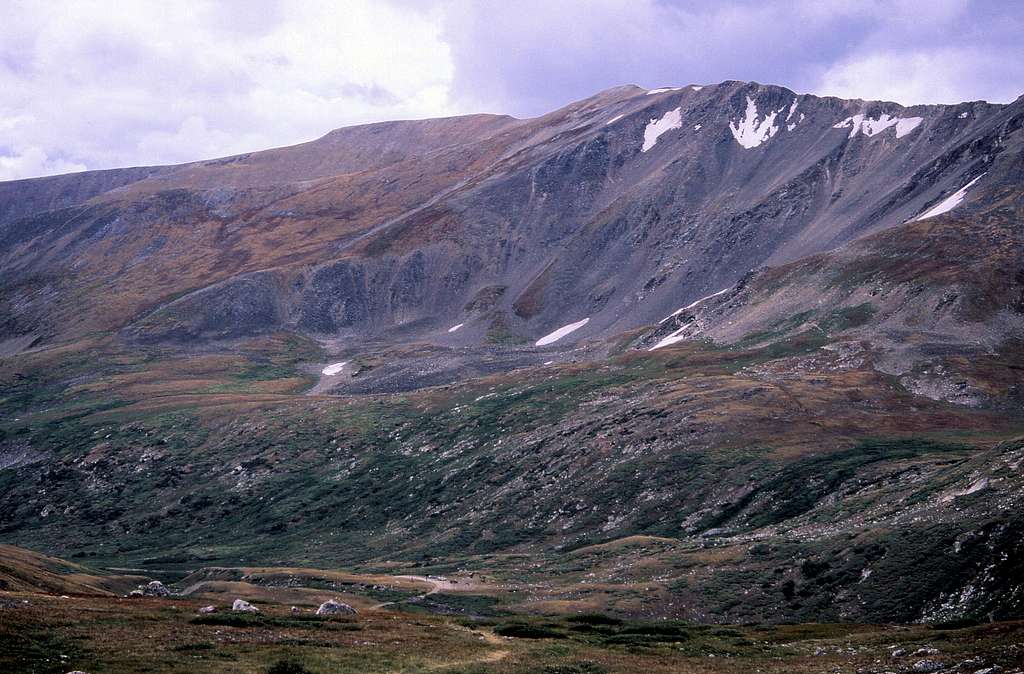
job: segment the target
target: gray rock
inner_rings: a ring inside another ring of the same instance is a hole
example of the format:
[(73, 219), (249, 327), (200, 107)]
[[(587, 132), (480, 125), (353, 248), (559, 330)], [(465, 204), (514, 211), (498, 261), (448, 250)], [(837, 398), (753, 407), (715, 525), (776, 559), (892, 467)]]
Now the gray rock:
[(349, 605), (335, 600), (328, 600), (320, 605), (316, 612), (316, 615), (353, 615), (357, 613), (355, 609)]
[(243, 599), (235, 599), (232, 605), (232, 611), (236, 612), (255, 613), (260, 613), (259, 609)]
[(915, 663), (912, 668), (914, 672), (937, 672), (942, 668), (942, 664), (937, 661), (928, 659), (924, 659)]
[(141, 589), (143, 595), (149, 597), (167, 597), (171, 595), (171, 591), (160, 581), (154, 580), (149, 583)]
[(197, 611), (201, 614), (211, 614), (216, 612), (216, 607), (212, 605), (202, 607)]

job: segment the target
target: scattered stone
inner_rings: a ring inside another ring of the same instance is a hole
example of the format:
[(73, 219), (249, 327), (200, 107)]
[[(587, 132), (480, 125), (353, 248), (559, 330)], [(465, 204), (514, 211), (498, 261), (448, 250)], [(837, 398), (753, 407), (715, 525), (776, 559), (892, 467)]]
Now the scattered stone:
[(922, 647), (915, 651), (911, 656), (917, 657), (922, 656), (935, 655), (939, 653), (939, 649), (932, 647)]
[(339, 602), (335, 600), (328, 600), (320, 605), (316, 612), (316, 615), (333, 615), (356, 614), (357, 612), (354, 608), (347, 604)]
[(974, 674), (995, 674), (1003, 669), (997, 665), (994, 666), (980, 669), (979, 669), (974, 672)]
[(928, 659), (924, 659), (917, 662), (913, 665), (913, 671), (916, 672), (928, 672), (927, 673), (939, 671), (942, 667), (941, 663), (937, 661)]
[(292, 615), (297, 615), (301, 613), (301, 609), (299, 607), (293, 606), (290, 608)]
[(902, 648), (897, 648), (892, 651), (891, 656), (894, 657), (901, 657), (905, 655), (906, 655), (906, 650)]
[(235, 599), (232, 605), (232, 611), (236, 612), (255, 613), (260, 613), (259, 609), (247, 601), (240, 599)]
[(201, 614), (211, 614), (216, 612), (216, 607), (212, 605), (202, 607), (197, 611)]

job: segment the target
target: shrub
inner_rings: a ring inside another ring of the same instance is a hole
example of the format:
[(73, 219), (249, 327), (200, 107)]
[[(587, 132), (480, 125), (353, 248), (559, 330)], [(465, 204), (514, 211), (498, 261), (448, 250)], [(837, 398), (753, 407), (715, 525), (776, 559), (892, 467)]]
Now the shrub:
[(564, 639), (565, 635), (555, 630), (544, 626), (519, 623), (506, 623), (498, 625), (494, 628), (494, 632), (502, 636), (533, 639), (549, 638)]
[(569, 622), (591, 625), (618, 625), (623, 624), (621, 620), (613, 617), (598, 613), (587, 613), (569, 616), (566, 620)]
[(315, 674), (301, 664), (294, 661), (286, 660), (280, 660), (267, 669), (267, 674)]

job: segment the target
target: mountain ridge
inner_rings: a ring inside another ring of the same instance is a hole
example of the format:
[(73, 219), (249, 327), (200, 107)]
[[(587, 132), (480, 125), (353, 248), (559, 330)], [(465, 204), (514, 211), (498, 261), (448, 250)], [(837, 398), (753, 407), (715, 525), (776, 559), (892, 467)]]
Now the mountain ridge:
[[(720, 106), (732, 103), (737, 109), (725, 116), (735, 120), (738, 117), (743, 98), (752, 93), (763, 101), (778, 99), (779, 111), (786, 107), (782, 102), (799, 107), (802, 98), (806, 105), (823, 104), (830, 110), (837, 105), (845, 106), (841, 111), (828, 113), (841, 122), (840, 113), (853, 113), (854, 109), (861, 111), (854, 114), (883, 115), (905, 110), (943, 110), (947, 118), (952, 112), (987, 118), (998, 115), (1010, 106), (983, 106), (975, 111), (976, 104), (960, 104), (956, 106), (917, 106), (909, 109), (894, 104), (871, 102), (865, 107), (856, 102), (841, 102), (839, 99), (824, 99), (812, 96), (798, 96), (783, 87), (757, 85), (756, 83), (725, 83), (696, 89), (693, 86), (652, 94), (630, 87), (611, 89), (543, 116), (523, 121), (500, 116), (467, 116), (414, 122), (390, 122), (381, 124), (351, 127), (330, 132), (325, 136), (307, 144), (217, 160), (187, 164), (180, 167), (163, 168), (144, 178), (119, 187), (108, 194), (111, 197), (130, 197), (135, 192), (135, 203), (145, 204), (145, 200), (159, 199), (160, 194), (173, 195), (173, 190), (188, 190), (179, 194), (195, 203), (184, 205), (199, 218), (213, 219), (213, 223), (237, 220), (240, 213), (238, 207), (249, 208), (251, 204), (257, 208), (258, 217), (266, 219), (268, 214), (272, 220), (284, 222), (291, 217), (299, 228), (301, 236), (308, 236), (310, 228), (326, 227), (343, 235), (346, 219), (356, 227), (350, 230), (354, 239), (346, 242), (343, 237), (341, 249), (315, 243), (322, 251), (311, 256), (298, 251), (271, 264), (261, 263), (259, 250), (246, 250), (251, 246), (244, 244), (238, 252), (243, 258), (234, 257), (224, 259), (237, 259), (236, 267), (241, 274), (264, 273), (267, 269), (283, 266), (324, 264), (331, 259), (379, 257), (383, 254), (399, 258), (414, 250), (423, 250), (420, 239), (425, 234), (429, 245), (430, 238), (436, 235), (429, 232), (442, 223), (458, 230), (466, 225), (458, 224), (459, 213), (464, 207), (458, 204), (471, 192), (477, 192), (479, 196), (468, 195), (478, 204), (467, 207), (484, 211), (474, 212), (473, 217), (494, 218), (496, 214), (488, 214), (486, 202), (479, 203), (481, 199), (494, 199), (486, 195), (488, 181), (504, 181), (499, 189), (522, 189), (514, 186), (522, 182), (517, 173), (524, 160), (530, 167), (532, 162), (558, 161), (558, 156), (549, 154), (557, 147), (574, 148), (595, 154), (589, 161), (592, 163), (596, 160), (606, 164), (600, 174), (578, 176), (575, 189), (586, 187), (590, 192), (585, 199), (592, 204), (595, 197), (599, 200), (591, 207), (591, 213), (585, 219), (576, 217), (578, 233), (564, 229), (560, 232), (553, 230), (547, 236), (554, 235), (565, 246), (575, 238), (583, 242), (573, 245), (594, 249), (594, 245), (607, 247), (608, 243), (602, 243), (601, 238), (607, 239), (607, 235), (586, 234), (586, 227), (607, 229), (609, 226), (634, 230), (633, 237), (642, 234), (642, 230), (635, 230), (643, 216), (642, 213), (622, 213), (616, 203), (637, 204), (638, 196), (650, 191), (645, 185), (657, 185), (651, 181), (665, 181), (674, 164), (663, 164), (656, 157), (654, 165), (644, 170), (647, 177), (641, 182), (636, 182), (627, 193), (619, 196), (608, 180), (622, 161), (634, 163), (640, 159), (621, 154), (615, 164), (607, 164), (608, 142), (615, 142), (625, 149), (635, 141), (629, 141), (629, 136), (622, 136), (623, 131), (630, 135), (644, 125), (648, 116), (654, 120), (667, 106), (690, 100), (687, 116), (693, 122), (709, 114), (706, 108), (711, 103)], [(383, 210), (357, 206), (353, 209), (353, 198), (359, 203), (354, 190), (365, 191), (367, 188), (379, 195), (374, 197), (379, 204), (381, 198), (392, 199), (393, 190), (386, 187), (381, 191), (380, 181), (397, 181), (396, 186), (407, 184), (403, 180), (418, 180), (421, 184), (426, 167), (417, 155), (396, 159), (397, 164), (381, 155), (378, 159), (371, 160), (368, 154), (377, 147), (372, 136), (382, 131), (412, 125), (416, 129), (412, 132), (420, 144), (406, 143), (414, 152), (426, 151), (425, 160), (437, 163), (443, 156), (463, 153), (464, 143), (452, 145), (452, 133), (462, 138), (468, 131), (479, 135), (479, 140), (472, 141), (479, 160), (454, 168), (454, 172), (440, 182), (433, 181), (427, 188), (429, 190), (411, 196), (404, 206), (399, 201), (394, 205), (398, 207), (387, 206)], [(730, 279), (734, 280), (745, 271), (737, 268), (745, 264), (748, 268), (761, 263), (773, 264), (810, 251), (823, 250), (855, 237), (861, 225), (855, 225), (849, 215), (840, 216), (854, 228), (834, 233), (835, 223), (815, 227), (800, 224), (804, 231), (787, 245), (793, 250), (783, 249), (774, 252), (772, 257), (762, 259), (750, 257), (749, 244), (744, 245), (741, 241), (730, 243), (731, 248), (738, 249), (730, 254), (738, 258), (731, 264), (734, 270), (730, 276), (722, 279), (721, 284)], [(770, 185), (759, 188), (761, 191), (753, 194), (748, 187), (736, 193), (722, 193), (721, 197), (709, 202), (706, 197), (701, 197), (698, 191), (689, 196), (702, 201), (704, 209), (710, 209), (708, 215), (701, 217), (699, 213), (688, 217), (696, 217), (699, 221), (718, 220), (728, 222), (729, 217), (740, 218), (739, 223), (764, 217), (769, 213), (764, 209), (794, 208), (779, 200), (779, 191), (787, 189), (785, 184), (774, 187)], [(820, 173), (831, 175), (831, 165), (849, 154), (845, 143), (835, 147), (834, 151), (843, 153), (833, 156), (827, 152), (819, 154), (820, 160), (807, 164), (804, 170), (812, 173), (802, 176), (800, 173), (790, 174), (789, 184), (805, 190), (810, 187), (809, 181), (821, 181)], [(716, 182), (728, 181), (731, 170), (736, 176), (731, 180), (746, 179), (748, 185), (751, 176), (765, 173), (755, 165), (742, 169), (743, 172), (735, 174), (737, 168), (746, 167), (750, 162), (735, 163), (732, 167), (717, 160), (719, 166), (698, 160), (698, 165), (687, 167), (688, 171), (725, 171)], [(568, 250), (558, 256), (548, 255), (538, 259), (538, 263), (515, 269), (515, 276), (536, 275), (545, 267), (551, 269), (549, 276), (556, 274), (555, 270), (567, 263), (564, 260)], [(513, 251), (505, 250), (503, 253), (500, 247), (502, 239), (484, 233), (460, 230), (460, 238), (475, 237), (473, 251), (490, 248), (499, 255), (507, 256)], [(481, 279), (469, 282), (477, 286), (477, 291), (487, 285), (504, 285), (500, 278), (484, 272), (479, 261), (472, 261), (465, 252), (458, 253), (471, 265), (465, 272)], [(610, 334), (609, 330), (629, 329), (640, 324), (636, 319), (629, 319), (624, 323), (612, 314), (590, 325), (589, 334), (593, 337), (595, 328)], [(578, 304), (581, 299), (588, 303), (608, 304), (606, 299), (601, 299), (608, 290), (599, 290), (604, 282), (595, 278), (589, 281), (589, 300), (578, 296), (573, 301)], [(338, 159), (324, 159), (338, 154), (335, 149), (340, 136), (359, 136), (356, 140), (344, 141), (356, 149), (355, 154)], [(900, 205), (880, 204), (880, 212), (865, 213), (863, 217), (877, 228), (879, 222), (884, 222), (887, 212)], [(200, 180), (200, 184), (218, 184), (224, 174), (232, 176), (227, 179), (234, 182), (217, 188), (213, 193), (194, 192), (195, 188), (191, 186)], [(650, 262), (636, 261), (648, 267), (641, 272), (641, 266), (635, 271), (651, 275), (647, 282), (661, 286), (666, 282), (662, 272), (650, 268)], [(522, 318), (511, 306), (518, 298), (510, 298), (503, 309), (505, 315), (504, 321), (511, 324), (522, 323)], [(647, 198), (655, 200), (650, 207), (663, 208), (657, 199), (687, 200), (687, 195), (680, 196), (677, 189)], [(524, 291), (542, 295), (547, 282), (543, 276), (534, 280), (541, 285), (517, 289), (520, 296)], [(670, 284), (678, 287), (681, 281), (673, 271), (682, 255), (676, 255), (677, 261), (663, 260), (662, 265), (669, 264)], [(747, 149), (743, 152), (770, 153), (773, 142), (779, 141), (773, 137), (764, 142), (762, 147)], [(771, 235), (774, 246), (798, 233), (795, 229), (791, 235), (784, 229)], [(762, 212), (738, 209), (730, 205), (739, 198)], [(360, 170), (356, 174), (336, 174), (332, 177), (327, 174), (340, 168), (358, 167)], [(117, 200), (104, 206), (102, 194), (91, 197), (102, 201), (94, 206), (107, 209), (116, 208)], [(297, 163), (287, 157), (305, 152), (311, 157)], [(281, 238), (271, 233), (256, 235), (268, 239), (279, 246)], [(524, 327), (532, 332), (535, 339), (539, 334), (533, 330), (546, 330), (549, 327), (529, 328), (532, 319), (527, 319)], [(172, 295), (180, 295), (184, 289), (179, 283), (168, 287)], [(563, 178), (557, 178), (552, 187), (558, 185), (558, 198), (570, 193), (561, 191)], [(646, 299), (647, 293), (640, 288), (633, 288), (634, 298)], [(286, 206), (303, 204), (302, 208), (308, 209), (295, 217), (293, 209)], [(297, 178), (315, 181), (309, 188), (293, 182)], [(281, 173), (282, 169), (261, 169), (260, 166), (282, 164), (287, 174)], [(644, 320), (654, 320), (656, 311), (642, 311)], [(628, 301), (621, 287), (611, 291), (619, 296), (620, 301)], [(842, 132), (830, 128), (824, 137), (836, 137)], [(655, 141), (651, 155), (665, 154)], [(612, 243), (621, 250), (615, 254), (617, 257), (627, 253), (621, 248), (625, 242)], [(538, 213), (534, 217), (550, 218), (558, 212)], [(422, 145), (423, 138), (434, 138), (435, 145)], [(426, 129), (443, 122), (443, 129), (432, 129), (426, 137)], [(711, 145), (699, 145), (698, 147), (716, 148), (721, 141), (713, 140)], [(190, 293), (203, 293), (203, 286), (188, 289)], [(707, 287), (693, 290), (693, 297), (699, 296), (697, 293), (712, 289)], [(863, 134), (851, 134), (850, 142), (865, 137)], [(463, 290), (463, 303), (472, 300), (466, 293), (472, 289)], [(729, 265), (722, 265), (716, 254), (716, 268), (726, 269)], [(523, 261), (510, 260), (504, 264), (522, 265)], [(168, 269), (168, 273), (181, 276), (181, 270)], [(713, 96), (711, 101), (701, 104), (702, 97)], [(692, 183), (692, 190), (701, 190), (700, 183)], [(567, 155), (567, 161), (578, 162), (574, 155)], [(239, 235), (245, 232), (244, 219), (240, 225)], [(280, 205), (273, 211), (267, 211), (267, 205)], [(453, 315), (450, 320), (456, 324), (461, 316)], [(325, 147), (310, 152), (310, 148), (321, 144)], [(915, 138), (899, 139), (903, 142), (913, 142)], [(673, 152), (688, 152), (683, 146)], [(345, 200), (346, 205), (339, 210), (340, 200)], [(861, 182), (868, 180), (870, 185), (870, 176), (860, 178)], [(517, 306), (525, 306), (525, 296)], [(913, 194), (913, 179), (910, 182), (910, 193)], [(438, 240), (435, 245), (450, 246)], [(326, 164), (335, 168), (316, 168)], [(780, 136), (794, 131), (779, 131)], [(669, 299), (661, 299), (659, 303), (664, 305)], [(670, 244), (678, 250), (679, 242)], [(616, 133), (617, 126), (627, 125)], [(248, 173), (258, 177), (246, 179)], [(836, 125), (819, 124), (822, 128)], [(717, 139), (724, 131), (715, 132)], [(725, 237), (730, 235), (724, 231), (719, 234)], [(217, 266), (230, 272), (230, 267)], [(745, 235), (765, 236), (769, 233)], [(667, 140), (660, 140), (663, 149)], [(629, 164), (622, 164), (622, 168), (629, 169)], [(698, 227), (706, 228), (706, 225), (695, 223)], [(669, 131), (678, 135), (682, 130)], [(501, 153), (511, 153), (501, 159)], [(8, 241), (12, 227), (8, 226)], [(691, 265), (690, 274), (697, 271)], [(780, 97), (794, 96), (783, 101)], [(842, 167), (836, 164), (836, 170), (841, 171)], [(618, 182), (627, 176), (616, 177)], [(563, 269), (560, 274), (572, 273)], [(158, 245), (159, 237), (151, 245)], [(765, 239), (757, 243), (763, 247)], [(445, 264), (452, 264), (453, 260), (446, 260)], [(157, 203), (156, 208), (167, 208)], [(687, 218), (685, 211), (678, 214)], [(641, 160), (650, 163), (646, 156)], [(612, 115), (624, 115), (615, 119)], [(771, 161), (766, 156), (762, 161)], [(837, 194), (832, 187), (832, 196)], [(636, 119), (638, 115), (644, 115), (641, 119)], [(616, 122), (609, 124), (610, 118)], [(315, 206), (319, 201), (323, 206)], [(825, 203), (822, 208), (830, 208)], [(223, 244), (211, 243), (221, 247)], [(622, 217), (628, 218), (622, 223)], [(619, 225), (614, 218), (619, 218)], [(223, 224), (218, 227), (223, 231)], [(285, 300), (288, 305), (292, 300)], [(315, 210), (309, 211), (311, 205)]]

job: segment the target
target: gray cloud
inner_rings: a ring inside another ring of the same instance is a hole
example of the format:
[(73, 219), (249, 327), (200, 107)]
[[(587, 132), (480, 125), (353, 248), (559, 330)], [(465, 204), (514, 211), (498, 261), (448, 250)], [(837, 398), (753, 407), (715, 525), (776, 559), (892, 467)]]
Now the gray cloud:
[(1007, 101), (1024, 92), (1024, 42), (1019, 39), (1024, 6), (1015, 3), (956, 0), (860, 2), (813, 0), (705, 2), (603, 1), (580, 4), (522, 0), (516, 3), (466, 2), (448, 15), (444, 37), (452, 46), (456, 67), (453, 96), (471, 106), (489, 105), (523, 114), (536, 114), (618, 83), (634, 83), (643, 86), (677, 85), (739, 79), (783, 84), (800, 91), (868, 98), (892, 98), (904, 103), (949, 102), (971, 97)]

